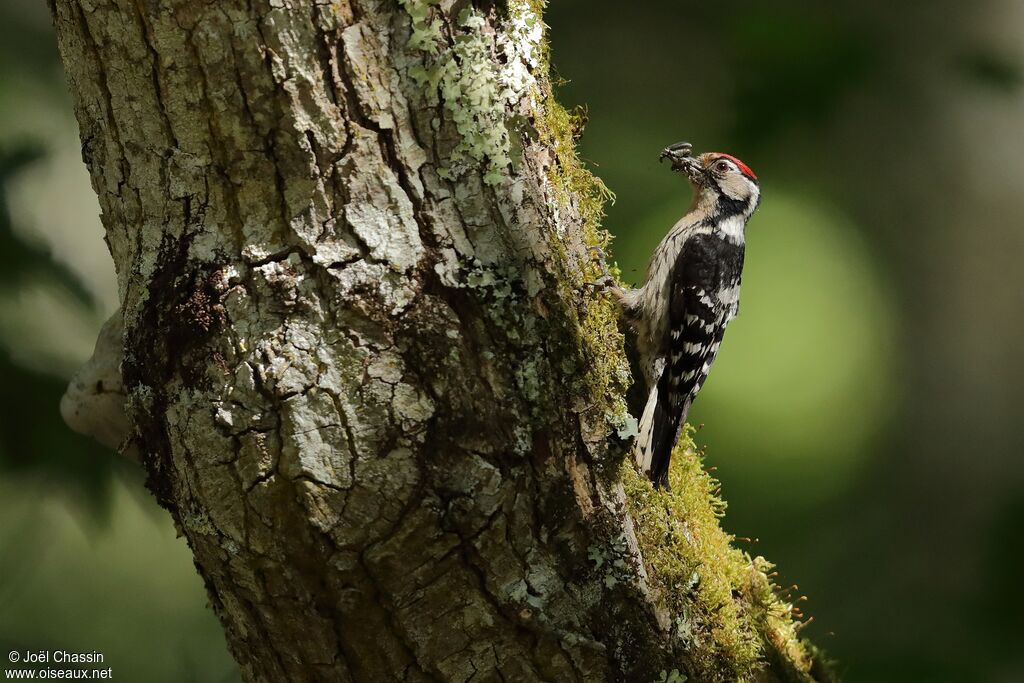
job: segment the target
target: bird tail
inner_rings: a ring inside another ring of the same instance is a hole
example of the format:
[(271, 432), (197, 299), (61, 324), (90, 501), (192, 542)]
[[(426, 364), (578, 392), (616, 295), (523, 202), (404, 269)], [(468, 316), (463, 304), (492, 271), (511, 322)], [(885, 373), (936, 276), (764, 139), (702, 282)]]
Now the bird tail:
[(689, 398), (684, 401), (681, 410), (673, 411), (669, 397), (670, 381), (670, 364), (665, 364), (658, 380), (651, 390), (639, 424), (638, 433), (634, 447), (634, 456), (638, 466), (659, 488), (668, 485), (668, 472), (671, 455), (690, 404)]

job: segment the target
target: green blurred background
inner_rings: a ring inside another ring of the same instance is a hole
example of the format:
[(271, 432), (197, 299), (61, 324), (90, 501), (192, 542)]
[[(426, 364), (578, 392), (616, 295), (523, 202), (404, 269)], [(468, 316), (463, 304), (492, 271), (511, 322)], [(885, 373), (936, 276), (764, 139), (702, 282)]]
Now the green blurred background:
[[(750, 164), (762, 179), (764, 202), (750, 225), (742, 311), (692, 415), (730, 505), (725, 526), (779, 565), (783, 583), (799, 583), (813, 638), (840, 660), (846, 681), (1024, 681), (1024, 353), (1024, 71), (1024, 2), (1014, 1), (696, 3), (682, 0), (553, 0), (548, 15), (562, 103), (588, 109), (582, 154), (618, 197), (605, 223), (616, 236), (613, 252), (628, 280), (638, 281), (652, 247), (689, 203), (685, 183), (655, 161), (662, 146), (685, 138), (702, 150), (730, 151)], [(56, 408), (68, 375), (88, 356), (98, 327), (115, 306), (116, 290), (45, 6), (36, 0), (7, 0), (0, 5), (0, 594), (0, 649), (100, 649), (120, 681), (232, 681), (238, 678), (183, 542), (141, 488), (139, 473), (63, 427)]]

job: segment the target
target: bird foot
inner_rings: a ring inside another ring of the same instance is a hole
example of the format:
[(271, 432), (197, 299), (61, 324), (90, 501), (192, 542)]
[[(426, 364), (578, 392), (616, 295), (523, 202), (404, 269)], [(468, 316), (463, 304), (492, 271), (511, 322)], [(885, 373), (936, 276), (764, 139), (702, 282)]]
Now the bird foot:
[(614, 277), (610, 273), (606, 261), (606, 255), (603, 249), (597, 246), (592, 246), (588, 248), (588, 252), (596, 257), (597, 264), (601, 270), (602, 276), (595, 281), (586, 285), (596, 290), (605, 290), (617, 287), (617, 283)]

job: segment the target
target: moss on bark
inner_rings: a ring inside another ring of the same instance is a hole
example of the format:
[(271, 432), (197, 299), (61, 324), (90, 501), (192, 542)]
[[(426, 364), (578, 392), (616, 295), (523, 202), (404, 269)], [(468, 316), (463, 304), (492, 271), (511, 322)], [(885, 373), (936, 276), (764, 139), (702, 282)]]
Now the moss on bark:
[(754, 557), (733, 545), (735, 537), (722, 530), (721, 522), (727, 504), (719, 497), (719, 484), (704, 467), (702, 454), (695, 447), (689, 426), (674, 452), (670, 473), (670, 489), (658, 490), (627, 461), (620, 470), (629, 512), (636, 524), (637, 536), (655, 595), (673, 615), (669, 633), (692, 655), (698, 681), (755, 680), (769, 662), (786, 662), (786, 666), (773, 672), (784, 681), (821, 681), (822, 655), (798, 634), (804, 624), (797, 619), (795, 604), (781, 597), (771, 579), (772, 564), (760, 556)]

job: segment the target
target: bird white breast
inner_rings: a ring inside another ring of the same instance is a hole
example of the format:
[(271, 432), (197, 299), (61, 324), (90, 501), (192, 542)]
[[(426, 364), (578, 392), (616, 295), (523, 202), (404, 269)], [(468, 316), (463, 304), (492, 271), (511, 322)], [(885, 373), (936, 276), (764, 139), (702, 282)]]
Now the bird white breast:
[(744, 232), (746, 221), (746, 216), (737, 215), (722, 221), (719, 225), (721, 233), (731, 242), (738, 245), (744, 243)]

